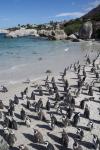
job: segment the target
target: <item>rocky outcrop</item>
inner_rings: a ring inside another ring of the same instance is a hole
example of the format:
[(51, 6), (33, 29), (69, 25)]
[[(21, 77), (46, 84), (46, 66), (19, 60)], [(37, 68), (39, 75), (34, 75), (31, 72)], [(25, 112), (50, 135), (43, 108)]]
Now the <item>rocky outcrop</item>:
[(82, 25), (79, 32), (79, 38), (84, 39), (90, 39), (92, 35), (93, 31), (93, 26), (91, 21), (88, 21)]
[(13, 31), (9, 31), (6, 35), (6, 37), (16, 38), (17, 37), (30, 36), (30, 35), (35, 36), (47, 37), (49, 40), (62, 40), (67, 38), (67, 36), (63, 30), (38, 30), (38, 31), (35, 29), (29, 29), (21, 28), (21, 29)]
[(21, 29), (13, 31), (8, 31), (10, 32), (6, 34), (6, 37), (16, 38), (17, 37), (30, 36), (38, 36), (37, 31), (38, 30), (33, 29), (29, 29), (21, 28)]
[(81, 40), (82, 39), (78, 39), (78, 37), (74, 34), (72, 34), (68, 36), (67, 39), (67, 40), (71, 40), (73, 42), (80, 42)]
[(48, 37), (50, 40), (63, 40), (67, 38), (67, 36), (64, 31), (65, 30), (53, 30), (52, 33), (53, 34)]
[(57, 30), (39, 30), (38, 33), (39, 35), (44, 37), (48, 37), (49, 40), (62, 40), (67, 38), (67, 36), (64, 31), (65, 30), (59, 30), (55, 29)]
[(51, 36), (53, 31), (51, 30), (38, 30), (38, 35), (40, 36), (47, 37)]
[(4, 33), (5, 34), (9, 33), (9, 31), (5, 29), (0, 29), (0, 33)]
[(68, 36), (67, 39), (70, 39), (73, 40), (78, 38), (73, 34), (72, 34)]

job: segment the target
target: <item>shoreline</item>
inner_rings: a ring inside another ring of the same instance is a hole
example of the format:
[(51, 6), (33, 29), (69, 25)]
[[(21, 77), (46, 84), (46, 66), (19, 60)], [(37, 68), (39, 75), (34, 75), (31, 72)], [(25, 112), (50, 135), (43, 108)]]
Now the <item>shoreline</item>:
[[(24, 81), (28, 78), (31, 80), (36, 78), (38, 77), (45, 76), (45, 73), (48, 69), (52, 71), (52, 73), (56, 74), (66, 67), (67, 67), (73, 63), (78, 60), (83, 61), (84, 57), (86, 53), (91, 53), (92, 56), (96, 54), (97, 51), (99, 51), (99, 43), (95, 43), (95, 41), (91, 46), (91, 42), (87, 42), (77, 43), (67, 42), (69, 43), (61, 42), (53, 42), (53, 45), (52, 42), (49, 43), (46, 41), (41, 47), (34, 48), (34, 44), (33, 42), (30, 50), (29, 48), (29, 55), (27, 56), (26, 57), (27, 52), (27, 48), (26, 46), (25, 52), (19, 46), (20, 50), (15, 48), (13, 49), (9, 49), (14, 53), (10, 54), (9, 54), (5, 52), (4, 53), (2, 52), (4, 56), (1, 56), (3, 62), (1, 63), (3, 64), (5, 68), (4, 68), (0, 66), (1, 70), (0, 75), (0, 80), (1, 78), (0, 84), (2, 84), (6, 85), (10, 83), (14, 83)], [(16, 53), (19, 53), (20, 58), (15, 58), (17, 57)], [(33, 54), (33, 51), (37, 51), (38, 54)], [(25, 55), (19, 52), (22, 50), (23, 53), (26, 53)], [(26, 60), (29, 59), (28, 63), (27, 64)], [(9, 56), (8, 59), (5, 57)], [(14, 57), (14, 58), (12, 61), (12, 57)], [(5, 69), (8, 67), (10, 69)], [(45, 47), (44, 45), (45, 43), (46, 45)], [(40, 48), (43, 47), (44, 46), (44, 48)], [(41, 40), (40, 43), (41, 45)], [(15, 49), (15, 53), (14, 51)], [(43, 50), (43, 54), (42, 52)], [(15, 63), (14, 61), (15, 59)], [(2, 70), (3, 68), (3, 72)]]
[[(4, 31), (6, 32), (1, 32), (0, 34), (5, 36), (5, 38), (12, 39), (24, 38), (28, 37), (39, 38), (44, 39), (44, 38), (49, 41), (67, 41), (71, 41), (73, 43), (88, 42), (99, 42), (100, 44), (100, 39), (98, 38), (96, 38), (84, 39), (71, 37), (73, 34), (75, 37), (74, 33), (70, 35), (66, 38), (62, 39), (58, 39), (54, 40), (52, 39), (50, 40), (49, 37), (50, 36), (45, 36), (37, 35), (37, 33), (35, 33), (32, 35), (31, 32), (29, 35), (29, 33), (26, 35), (25, 36), (23, 32), (23, 34), (19, 33), (22, 34), (17, 36), (18, 35), (12, 35), (15, 33), (11, 33), (13, 34), (8, 36), (6, 35), (10, 33), (8, 32)], [(36, 29), (31, 29), (33, 30), (34, 30), (34, 33), (35, 31), (35, 30)], [(28, 29), (29, 30), (31, 31), (32, 30)]]

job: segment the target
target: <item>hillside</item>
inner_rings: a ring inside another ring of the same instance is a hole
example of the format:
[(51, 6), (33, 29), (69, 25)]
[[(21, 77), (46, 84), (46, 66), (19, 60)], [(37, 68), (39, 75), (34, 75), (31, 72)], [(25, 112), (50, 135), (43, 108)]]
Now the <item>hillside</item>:
[(100, 5), (97, 6), (97, 7), (93, 9), (81, 18), (85, 19), (90, 19), (94, 21), (100, 21)]
[(100, 38), (100, 5), (97, 6), (97, 7), (93, 9), (85, 15), (81, 17), (74, 20), (72, 20), (68, 22), (67, 21), (64, 25), (64, 30), (68, 36), (69, 35), (74, 33), (78, 33), (80, 29), (80, 28), (84, 22), (89, 21), (87, 20), (91, 20), (93, 24), (93, 32), (94, 30), (93, 34), (93, 38)]

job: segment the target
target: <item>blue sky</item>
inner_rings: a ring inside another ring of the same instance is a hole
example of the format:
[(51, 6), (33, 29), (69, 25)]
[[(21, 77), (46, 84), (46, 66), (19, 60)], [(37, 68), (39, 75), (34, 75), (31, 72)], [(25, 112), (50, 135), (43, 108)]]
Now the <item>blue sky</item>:
[(67, 20), (82, 16), (83, 15), (90, 10), (100, 4), (100, 0), (0, 0), (0, 28), (12, 27), (17, 25), (18, 24), (25, 24), (29, 23), (36, 24), (49, 22), (51, 20), (58, 21), (63, 20)]

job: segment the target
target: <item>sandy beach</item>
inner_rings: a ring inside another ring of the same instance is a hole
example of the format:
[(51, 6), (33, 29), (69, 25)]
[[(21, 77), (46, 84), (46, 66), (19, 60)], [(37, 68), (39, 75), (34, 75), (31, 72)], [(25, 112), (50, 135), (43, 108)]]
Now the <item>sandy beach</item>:
[(100, 0), (67, 0), (63, 1), (57, 0), (47, 0), (41, 1), (27, 0), (21, 1), (23, 0), (1, 0), (0, 3), (0, 150), (100, 150)]
[[(65, 127), (63, 127), (55, 126), (54, 130), (51, 130), (48, 123), (43, 121), (40, 121), (38, 118), (37, 112), (34, 111), (34, 107), (32, 105), (28, 110), (26, 106), (27, 100), (26, 96), (24, 96), (24, 99), (19, 99), (19, 104), (15, 105), (14, 118), (17, 121), (18, 125), (18, 130), (14, 130), (15, 135), (17, 139), (17, 140), (14, 145), (15, 149), (21, 144), (22, 144), (26, 145), (29, 149), (30, 150), (41, 150), (44, 148), (44, 144), (34, 143), (33, 138), (33, 128), (38, 129), (41, 133), (43, 135), (44, 141), (48, 141), (54, 145), (55, 150), (63, 150), (65, 149), (61, 143), (59, 142), (61, 138), (61, 135), (64, 128), (67, 134), (68, 132), (69, 141), (68, 148), (69, 150), (73, 149), (73, 144), (76, 137), (77, 128), (82, 128), (84, 131), (84, 137), (80, 144), (83, 148), (83, 150), (93, 149), (92, 141), (93, 137), (93, 134), (96, 134), (100, 139), (100, 117), (99, 113), (98, 108), (100, 108), (100, 94), (97, 87), (99, 87), (100, 85), (100, 79), (98, 83), (94, 83), (93, 88), (93, 95), (94, 99), (93, 101), (89, 101), (89, 100), (84, 104), (86, 105), (87, 103), (90, 111), (90, 119), (94, 122), (94, 126), (91, 132), (86, 130), (86, 127), (89, 121), (89, 120), (83, 117), (84, 110), (80, 109), (80, 102), (85, 98), (89, 99), (91, 97), (87, 95), (88, 91), (84, 89), (84, 86), (82, 86), (82, 89), (78, 97), (75, 98), (75, 109), (72, 116), (70, 120), (72, 120), (73, 117), (76, 112), (80, 112), (81, 114), (80, 121), (77, 126), (77, 127), (72, 126), (72, 125)], [(31, 92), (36, 90), (38, 85), (42, 85), (43, 92), (43, 96), (39, 96), (37, 92), (36, 95), (36, 100), (30, 100), (31, 105), (32, 104), (36, 101), (36, 102), (41, 98), (42, 98), (43, 104), (43, 111), (48, 121), (49, 119), (50, 121), (50, 112), (54, 113), (57, 119), (57, 121), (61, 122), (61, 114), (57, 113), (55, 108), (51, 108), (49, 113), (45, 108), (46, 104), (46, 103), (49, 97), (51, 105), (54, 105), (55, 101), (54, 100), (55, 94), (52, 96), (49, 95), (47, 90), (45, 86), (44, 87), (45, 83), (46, 76), (42, 76), (44, 77), (40, 79), (35, 79), (28, 84), (26, 83), (19, 83), (7, 86), (8, 92), (6, 93), (0, 93), (0, 98), (2, 101), (4, 105), (4, 109), (0, 111), (7, 112), (7, 108), (9, 105), (9, 101), (10, 99), (14, 100), (14, 95), (16, 94), (19, 98), (20, 96), (20, 92), (24, 90), (27, 86), (28, 87), (28, 91), (27, 96), (29, 97), (31, 96)], [(67, 71), (65, 78), (66, 79), (68, 80), (70, 89), (70, 93), (74, 96), (75, 91), (78, 79), (77, 80), (77, 75), (74, 71), (73, 68), (72, 68)], [(93, 64), (88, 64), (85, 66), (85, 70), (87, 75), (85, 82), (86, 83), (90, 84), (94, 79), (95, 82), (95, 76), (94, 74), (90, 72), (92, 65)], [(60, 96), (64, 95), (63, 94), (63, 82), (61, 81), (62, 77), (61, 78), (61, 73), (57, 73), (59, 74), (55, 76), (55, 81), (57, 85), (59, 92)], [(22, 108), (24, 109), (27, 115), (31, 120), (31, 126), (27, 127), (20, 117), (20, 112)], [(100, 68), (100, 56), (99, 56), (95, 63), (96, 65), (98, 64)], [(52, 77), (53, 77), (53, 73), (49, 75), (49, 81), (47, 82), (50, 82)], [(81, 74), (82, 76), (82, 70), (83, 66), (81, 66), (80, 76)], [(3, 130), (3, 126), (1, 124), (0, 126), (1, 130)], [(98, 70), (99, 72), (100, 74), (100, 70)], [(63, 70), (60, 71), (63, 72)], [(3, 121), (3, 119), (0, 120)], [(51, 88), (51, 83), (50, 86)]]

